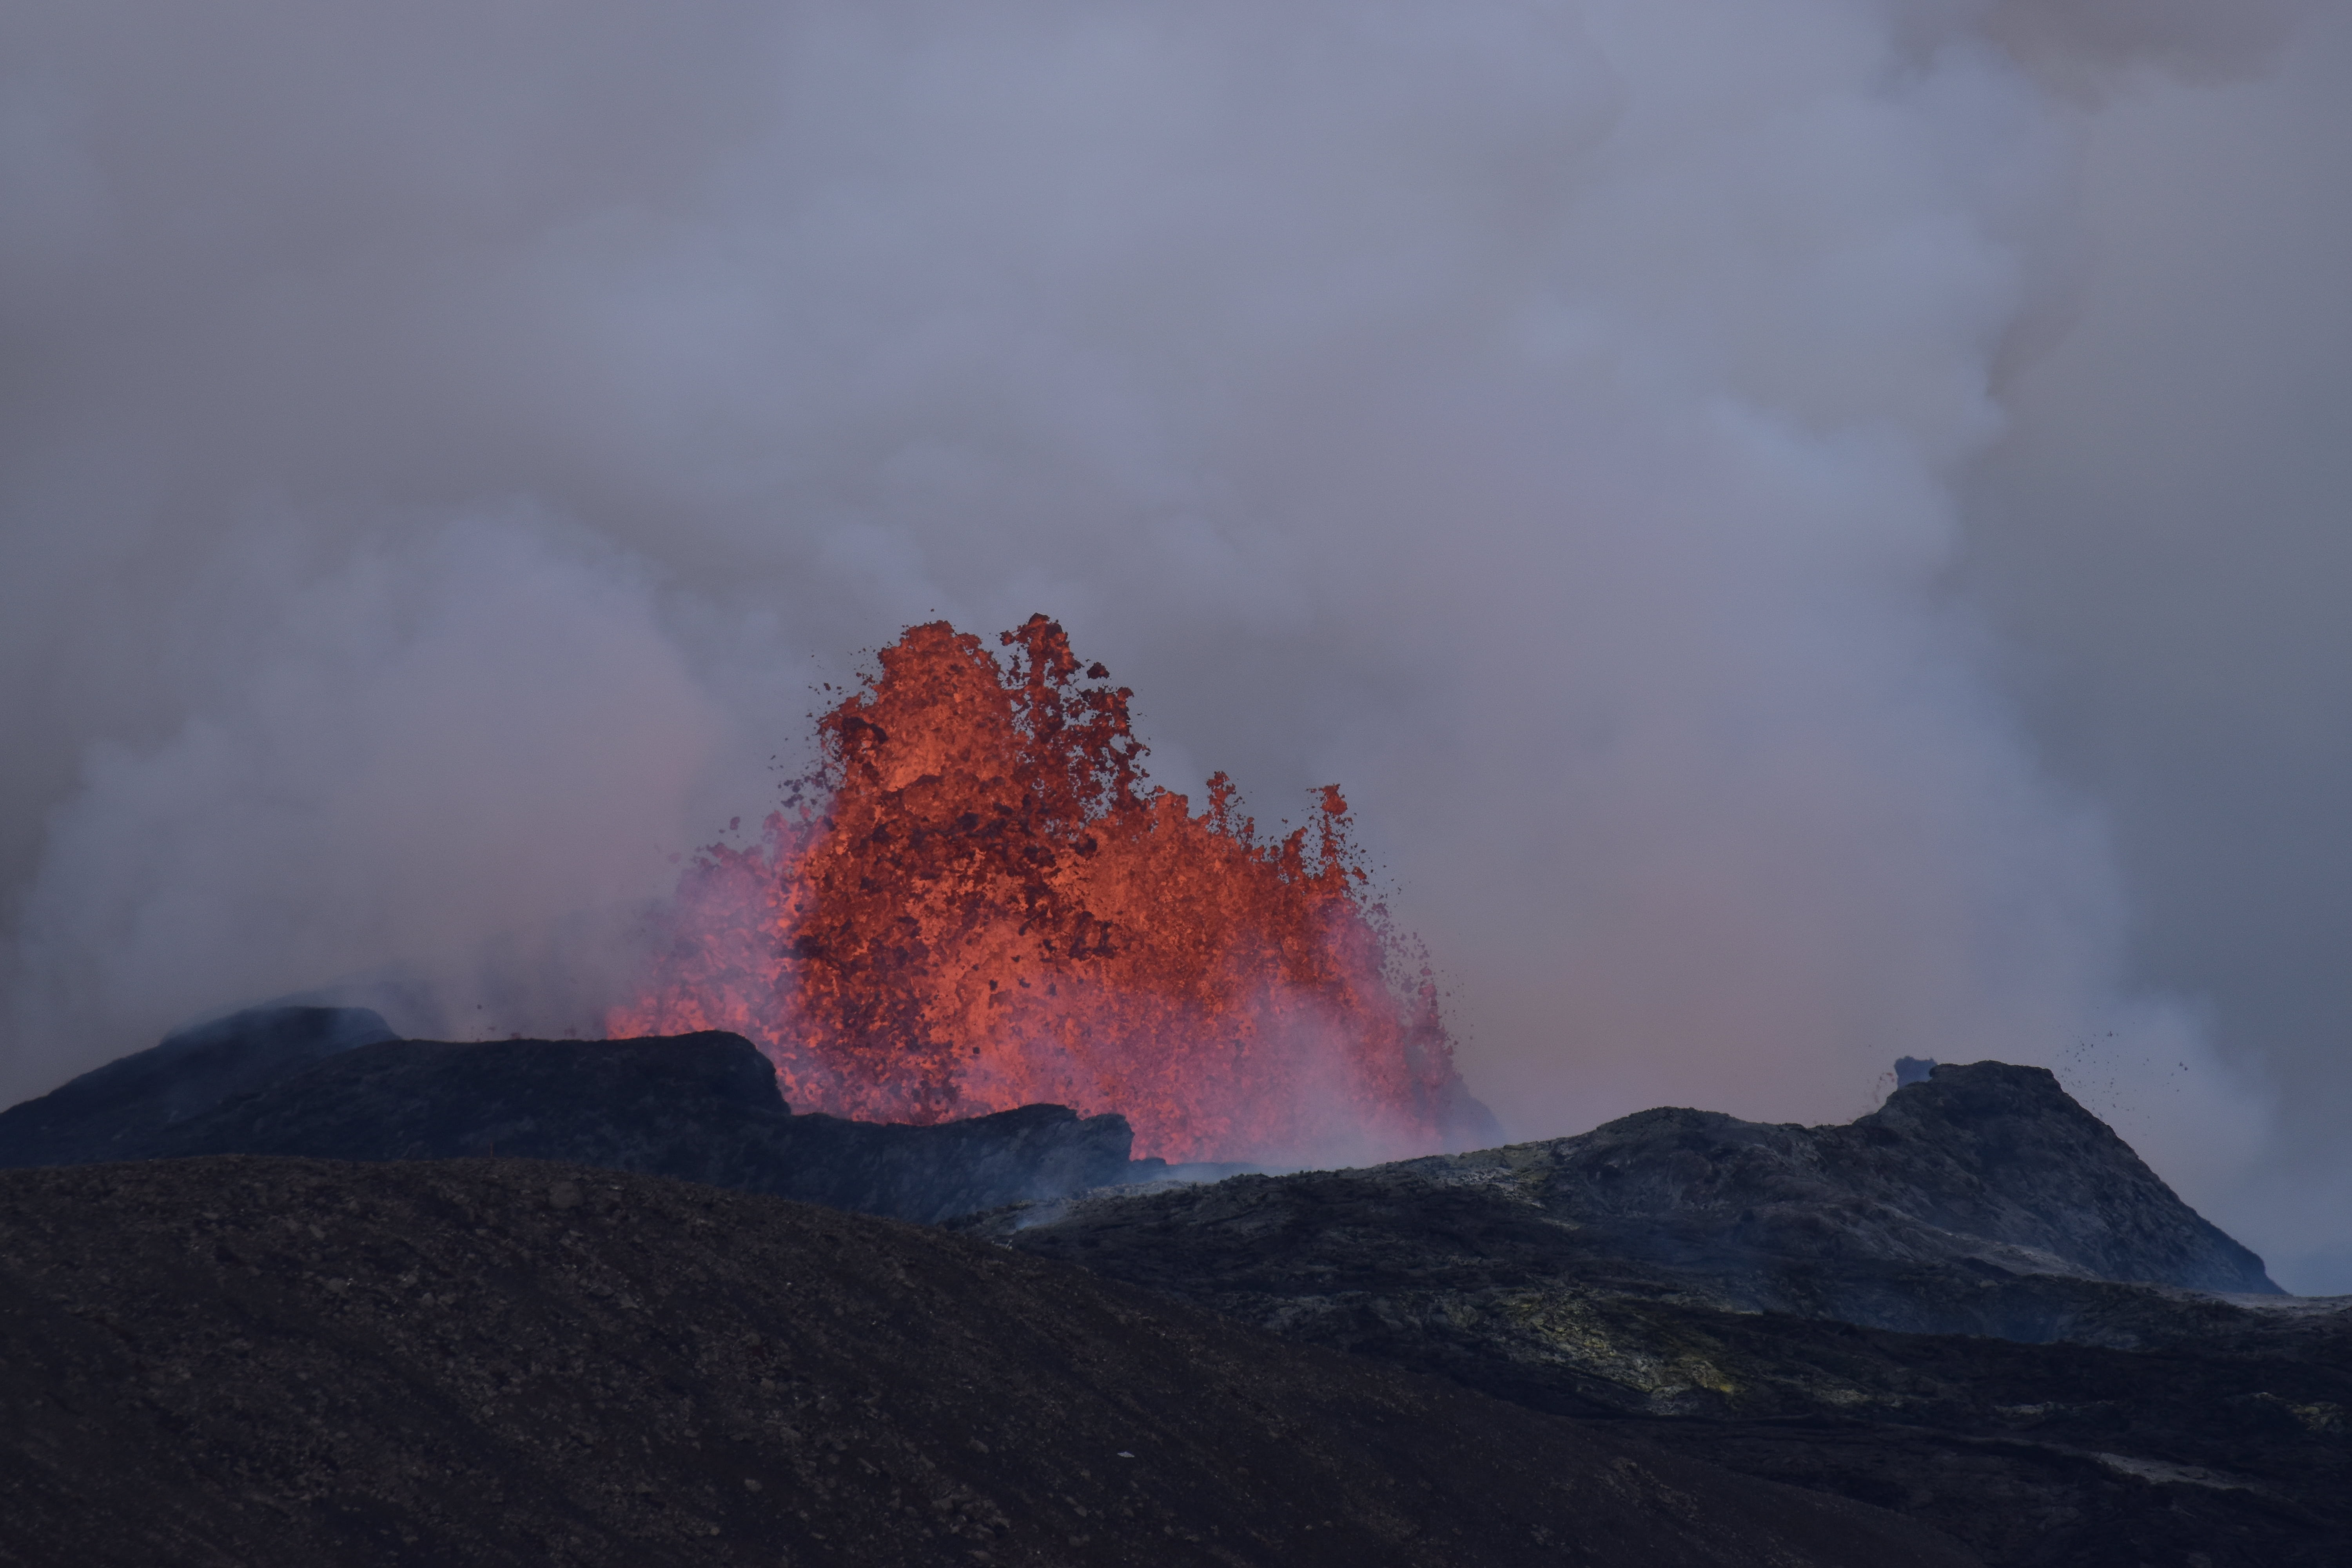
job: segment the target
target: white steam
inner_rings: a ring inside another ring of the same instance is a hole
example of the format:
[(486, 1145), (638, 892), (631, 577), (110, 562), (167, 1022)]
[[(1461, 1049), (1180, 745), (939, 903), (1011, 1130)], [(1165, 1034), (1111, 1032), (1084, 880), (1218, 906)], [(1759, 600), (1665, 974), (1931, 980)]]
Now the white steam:
[[(74, 1037), (95, 1021), (143, 1037), (220, 1005), (299, 991), (400, 963), (442, 987), (444, 1006), (491, 961), (515, 982), (602, 955), (551, 952), (553, 942), (606, 943), (608, 925), (675, 879), (674, 851), (699, 824), (685, 809), (722, 732), (721, 715), (626, 578), (526, 516), (509, 512), (363, 542), (323, 577), (289, 569), (300, 551), (273, 531), (236, 539), (208, 608), (235, 626), (196, 634), (208, 653), (232, 644), (226, 668), (198, 682), (185, 722), (160, 746), (93, 745), (79, 791), (57, 812), (24, 918), (16, 1021), (26, 1049), (59, 1052), (50, 1073), (89, 1066)], [(574, 1027), (588, 998), (529, 998)], [(521, 999), (501, 993), (499, 1024)]]
[[(1949, 595), (1958, 470), (2001, 428), (1993, 374), (2062, 295), (2085, 96), (2138, 60), (2190, 71), (2241, 65), (2275, 18), (2238, 0), (2131, 5), (2079, 0), (1532, 0), (949, 4), (205, 5), (79, 1), (0, 21), (0, 297), (18, 353), (0, 486), (5, 722), (27, 760), (5, 801), (14, 928), (6, 1089), (32, 1093), (204, 1009), (376, 973), (603, 973), (562, 951), (666, 883), (670, 853), (769, 802), (761, 758), (799, 737), (809, 677), (934, 612), (986, 633), (1045, 609), (1132, 688), (1164, 783), (1228, 769), (1269, 821), (1307, 785), (1339, 778), (1449, 978), (1470, 1081), (1518, 1135), (1551, 1134), (1661, 1100), (1804, 1121), (1852, 1116), (1895, 1055), (2101, 1064), (2126, 1131), (2199, 1202), (2220, 1195), (2264, 1114), (2179, 1009), (2119, 987), (2127, 913), (2096, 814), (2051, 785), (1985, 681), (1980, 632)], [(583, 1015), (593, 981), (509, 985), (496, 1026), (558, 1028)], [(2196, 1117), (2161, 1109), (2185, 1074)]]

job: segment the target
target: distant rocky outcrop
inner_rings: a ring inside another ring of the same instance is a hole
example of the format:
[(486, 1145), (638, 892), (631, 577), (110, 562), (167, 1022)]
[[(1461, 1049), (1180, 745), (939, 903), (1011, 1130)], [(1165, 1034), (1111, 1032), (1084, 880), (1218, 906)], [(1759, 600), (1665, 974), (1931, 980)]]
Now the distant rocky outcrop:
[(1719, 1113), (1674, 1108), (1640, 1112), (1574, 1137), (1353, 1170), (1239, 1178), (1192, 1189), (1101, 1194), (974, 1221), (1025, 1248), (1121, 1256), (1134, 1279), (1196, 1294), (1229, 1289), (1326, 1295), (1320, 1281), (1391, 1280), (1443, 1272), (1451, 1288), (1559, 1282), (1914, 1331), (1980, 1333), (2026, 1341), (2128, 1337), (2136, 1331), (2102, 1322), (2116, 1299), (2106, 1281), (2139, 1282), (2207, 1291), (2279, 1295), (2258, 1258), (2190, 1209), (2108, 1128), (2074, 1101), (2046, 1069), (1990, 1062), (1940, 1066), (1854, 1123), (1820, 1127), (1750, 1123)]
[(767, 1061), (741, 1037), (719, 1032), (621, 1041), (432, 1042), (393, 1039), (374, 1014), (312, 1008), (258, 1010), (216, 1025), (192, 1047), (184, 1037), (108, 1066), (0, 1116), (0, 1166), (241, 1153), (386, 1161), (498, 1154), (562, 1160), (676, 1177), (923, 1222), (1129, 1180), (1165, 1169), (1158, 1162), (1130, 1163), (1131, 1130), (1118, 1115), (1081, 1118), (1069, 1109), (1044, 1104), (931, 1126), (871, 1124), (789, 1111)]
[(2255, 1257), (2197, 1215), (2042, 1068), (1941, 1064), (1853, 1124), (1816, 1128), (1757, 1124), (1689, 1109), (1648, 1110), (1575, 1137), (1372, 1167), (1088, 1194), (972, 1217), (957, 1227), (1225, 1313), (1300, 1342), (1393, 1360), (1545, 1411), (1620, 1421), (1654, 1441), (1754, 1473), (1896, 1509), (1948, 1531), (2002, 1568), (2067, 1568), (2194, 1561), (2327, 1564), (2352, 1560), (2352, 1310), (2282, 1296)]
[(0, 1166), (58, 1165), (144, 1157), (166, 1132), (226, 1101), (313, 1065), (330, 1055), (395, 1037), (381, 1016), (368, 1009), (288, 1005), (250, 1009), (174, 1032), (156, 1046), (81, 1075), (52, 1092), (0, 1112)]
[[(2093, 1277), (2221, 1292), (2281, 1293), (2256, 1256), (2184, 1204), (2114, 1131), (2066, 1094), (2049, 1069), (1990, 1062), (1933, 1066), (1927, 1079), (1896, 1090), (1880, 1110), (1843, 1127), (1811, 1129), (1826, 1186), (1955, 1236), (1972, 1237), (2050, 1258)], [(1785, 1201), (1808, 1203), (1807, 1184), (1799, 1180)]]
[(1637, 1113), (1574, 1138), (1394, 1166), (1397, 1176), (1444, 1184), (1486, 1184), (1579, 1228), (1582, 1246), (1708, 1279), (1733, 1305), (1801, 1310), (1890, 1328), (1945, 1327), (2044, 1337), (1951, 1315), (1918, 1277), (1952, 1277), (1959, 1285), (2038, 1275), (2155, 1283), (2210, 1291), (2279, 1293), (2256, 1256), (2193, 1212), (2105, 1125), (2070, 1098), (2046, 1068), (1984, 1063), (1940, 1066), (1852, 1124), (1814, 1127), (1748, 1123), (1725, 1114), (1672, 1108)]

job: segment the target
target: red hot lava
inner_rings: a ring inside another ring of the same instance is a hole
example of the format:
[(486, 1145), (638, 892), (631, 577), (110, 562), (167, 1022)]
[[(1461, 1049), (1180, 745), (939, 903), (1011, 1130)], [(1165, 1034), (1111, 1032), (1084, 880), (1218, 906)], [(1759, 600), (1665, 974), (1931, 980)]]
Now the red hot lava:
[(1427, 1152), (1492, 1128), (1460, 1084), (1428, 973), (1406, 963), (1349, 846), (1348, 808), (1336, 786), (1324, 789), (1313, 826), (1264, 842), (1219, 773), (1198, 816), (1186, 797), (1145, 783), (1124, 689), (1073, 656), (1062, 627), (1040, 616), (1003, 637), (1009, 667), (944, 622), (917, 626), (880, 655), (881, 670), (819, 719), (820, 769), (752, 847), (709, 847), (682, 878), (648, 989), (607, 1022), (615, 1035), (730, 1028), (761, 1044), (795, 1109), (886, 1121), (930, 1122), (1044, 1101), (1124, 1112), (1136, 1129), (1138, 1152), (1174, 1160), (1352, 1161)]

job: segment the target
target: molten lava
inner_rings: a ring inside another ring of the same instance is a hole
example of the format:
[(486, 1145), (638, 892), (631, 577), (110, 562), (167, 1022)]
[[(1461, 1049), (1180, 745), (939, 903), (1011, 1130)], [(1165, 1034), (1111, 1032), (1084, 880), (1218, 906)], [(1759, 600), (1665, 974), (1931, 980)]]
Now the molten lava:
[(943, 622), (915, 627), (880, 655), (881, 670), (819, 719), (821, 767), (751, 847), (710, 847), (681, 879), (647, 991), (608, 1021), (615, 1035), (730, 1028), (761, 1045), (795, 1110), (924, 1123), (1044, 1101), (1125, 1113), (1137, 1132), (1137, 1152), (1177, 1160), (1351, 1161), (1426, 1152), (1455, 1142), (1486, 1116), (1461, 1087), (1427, 969), (1410, 966), (1364, 888), (1339, 788), (1323, 789), (1314, 826), (1264, 842), (1223, 773), (1209, 780), (1206, 811), (1145, 781), (1124, 689), (1074, 657), (1061, 626), (1040, 616), (1003, 637), (1010, 666)]

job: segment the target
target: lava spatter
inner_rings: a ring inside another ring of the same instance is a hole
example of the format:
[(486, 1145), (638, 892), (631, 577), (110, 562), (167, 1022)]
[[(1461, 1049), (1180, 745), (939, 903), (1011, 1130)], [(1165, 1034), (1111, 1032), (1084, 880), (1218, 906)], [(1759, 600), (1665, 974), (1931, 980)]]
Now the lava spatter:
[(1147, 782), (1124, 689), (1073, 655), (1062, 627), (1040, 615), (1000, 638), (1007, 660), (943, 622), (916, 626), (879, 655), (880, 670), (818, 719), (820, 766), (751, 847), (710, 847), (690, 866), (669, 906), (649, 986), (608, 1022), (615, 1034), (731, 1028), (761, 1045), (795, 1109), (920, 1124), (1045, 1100), (1126, 1114), (1139, 1153), (1171, 1159), (1353, 1162), (1439, 1149), (1486, 1119), (1462, 1089), (1428, 973), (1410, 963), (1366, 888), (1339, 787), (1325, 788), (1312, 826), (1263, 840), (1223, 773), (1209, 780), (1205, 809)]

